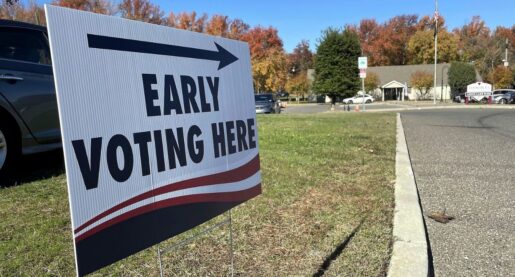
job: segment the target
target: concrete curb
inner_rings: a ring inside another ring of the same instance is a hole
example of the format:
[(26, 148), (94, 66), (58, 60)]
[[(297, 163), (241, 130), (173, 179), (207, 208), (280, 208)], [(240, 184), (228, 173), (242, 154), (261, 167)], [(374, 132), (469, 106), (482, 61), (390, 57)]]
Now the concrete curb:
[[(366, 110), (365, 113), (370, 113), (393, 112), (407, 111), (420, 110), (424, 110), (447, 109), (497, 109), (506, 110), (515, 109), (515, 105), (499, 105), (497, 106), (493, 105), (487, 106), (471, 105), (467, 106), (463, 105), (435, 106), (429, 106), (419, 107), (403, 105), (403, 107), (395, 108), (376, 109)], [(332, 113), (336, 112), (341, 113), (348, 113), (340, 107), (336, 107), (334, 111), (329, 110), (321, 113)], [(389, 105), (395, 105), (393, 104), (386, 104)], [(351, 113), (355, 111), (352, 110)], [(362, 112), (364, 111), (359, 111)]]
[(426, 234), (416, 185), (407, 146), (404, 132), (399, 112), (397, 115), (397, 136), (396, 159), (395, 209), (394, 214), (393, 231), (394, 243), (388, 272), (387, 276), (393, 277), (416, 276), (422, 276), (426, 277), (429, 273)]
[(367, 110), (364, 112), (385, 112), (400, 111), (421, 110), (447, 109), (515, 109), (515, 107), (507, 105), (491, 106), (460, 106), (456, 105), (458, 106), (437, 106), (415, 107), (408, 107), (406, 106), (402, 108), (379, 109), (377, 110)]

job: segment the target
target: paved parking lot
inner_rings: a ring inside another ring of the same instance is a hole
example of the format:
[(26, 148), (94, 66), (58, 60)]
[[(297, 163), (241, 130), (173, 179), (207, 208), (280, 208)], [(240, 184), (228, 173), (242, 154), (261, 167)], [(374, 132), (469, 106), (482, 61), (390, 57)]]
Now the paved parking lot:
[[(424, 214), (433, 258), (434, 272), (436, 276), (515, 276), (515, 114), (514, 110), (453, 109), (405, 111), (401, 115)], [(427, 217), (429, 213), (444, 210), (457, 218), (447, 224), (438, 223)]]

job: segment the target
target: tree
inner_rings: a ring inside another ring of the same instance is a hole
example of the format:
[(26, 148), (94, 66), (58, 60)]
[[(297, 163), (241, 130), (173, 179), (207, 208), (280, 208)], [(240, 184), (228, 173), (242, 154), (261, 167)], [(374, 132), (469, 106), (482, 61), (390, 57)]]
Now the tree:
[(459, 46), (460, 60), (464, 62), (473, 62), (481, 75), (485, 77), (488, 71), (489, 65), (487, 51), (489, 49), (490, 39), (490, 31), (483, 20), (478, 16), (474, 16), (471, 21), (471, 22), (465, 25), (460, 29), (455, 29), (454, 32), (459, 38)]
[(208, 16), (204, 14), (198, 18), (196, 12), (186, 13), (188, 12), (182, 12), (176, 15), (172, 11), (167, 18), (166, 23), (168, 26), (180, 29), (192, 31), (201, 33), (205, 32), (205, 27)]
[(267, 92), (280, 91), (285, 88), (287, 77), (287, 57), (284, 51), (282, 41), (278, 35), (278, 30), (272, 27), (265, 28), (258, 26), (251, 29), (246, 33), (241, 35), (241, 39), (249, 44), (251, 58), (253, 77), (254, 89), (258, 92)]
[(163, 24), (163, 13), (158, 6), (153, 4), (148, 0), (124, 0), (120, 3), (119, 7), (122, 17), (134, 20), (137, 20), (149, 23), (158, 24)]
[(490, 72), (488, 78), (489, 76), (488, 81), (492, 83), (495, 89), (506, 88), (510, 88), (513, 82), (513, 78), (512, 71), (508, 68), (501, 65), (500, 65)]
[[(432, 30), (434, 32), (436, 26), (435, 22), (436, 22), (434, 17), (426, 16), (421, 17), (416, 26), (417, 31), (428, 31)], [(438, 18), (438, 30), (445, 29), (446, 29), (445, 23), (445, 19), (441, 14)]]
[(364, 81), (365, 92), (370, 93), (379, 87), (379, 78), (377, 74), (373, 72), (369, 72), (366, 77)]
[(359, 37), (361, 46), (362, 47), (363, 55), (368, 57), (368, 64), (371, 66), (383, 65), (387, 62), (380, 49), (381, 47), (381, 34), (383, 30), (383, 26), (379, 25), (375, 19), (362, 19), (358, 27), (348, 27), (351, 29), (355, 30)]
[(236, 19), (232, 20), (229, 26), (229, 31), (228, 38), (239, 40), (249, 31), (249, 25), (244, 22), (240, 19)]
[(456, 95), (461, 93), (466, 92), (467, 85), (474, 83), (476, 80), (476, 76), (475, 69), (473, 65), (469, 63), (459, 62), (452, 62), (450, 68), (448, 71), (448, 82), (451, 89), (452, 97)]
[(344, 97), (354, 95), (359, 88), (359, 84), (357, 60), (361, 53), (358, 35), (349, 29), (346, 29), (342, 32), (336, 29), (328, 28), (323, 33), (317, 49), (317, 57), (315, 61), (315, 80), (313, 88), (317, 94), (327, 95), (331, 98), (333, 105), (339, 97)]
[(15, 20), (19, 18), (21, 13), (23, 13), (23, 7), (19, 0), (3, 0), (1, 5), (0, 8), (0, 18), (5, 19)]
[(259, 59), (252, 60), (252, 68), (254, 88), (256, 92), (260, 93), (265, 92), (275, 92), (284, 90), (287, 78), (287, 59), (286, 55), (282, 49), (272, 49), (267, 52), (269, 54)]
[(241, 40), (246, 41), (249, 45), (252, 60), (253, 59), (260, 59), (266, 56), (269, 51), (274, 50), (283, 50), (283, 43), (278, 34), (277, 28), (270, 27), (266, 28), (258, 26), (249, 30), (248, 32), (241, 36)]
[(417, 98), (421, 99), (425, 99), (427, 98), (430, 91), (433, 86), (433, 75), (427, 72), (423, 71), (417, 71), (411, 75), (410, 83), (412, 88), (416, 89), (419, 97)]
[(112, 14), (112, 10), (110, 2), (102, 0), (55, 0), (51, 3), (54, 5), (80, 10), (92, 12), (102, 14)]
[(418, 16), (414, 15), (401, 15), (394, 17), (387, 22), (381, 30), (380, 37), (381, 38), (378, 42), (378, 47), (385, 60), (385, 65), (405, 65), (408, 61), (408, 51), (407, 46), (412, 35), (416, 32), (417, 28), (416, 28)]
[(308, 69), (311, 69), (313, 65), (313, 54), (310, 49), (308, 40), (301, 40), (294, 49), (292, 53), (288, 55), (288, 64), (287, 68), (289, 76), (286, 86), (286, 90), (291, 93), (295, 94), (304, 98), (305, 94), (310, 90), (311, 85), (307, 77), (308, 73)]
[(42, 25), (46, 25), (45, 15), (43, 8), (36, 3), (31, 1), (28, 6), (23, 5), (22, 1), (14, 0), (3, 0), (0, 6), (0, 19), (5, 19), (21, 21), (31, 23)]
[(307, 71), (303, 72), (295, 75), (296, 76), (291, 76), (288, 80), (286, 86), (286, 90), (291, 93), (301, 97), (301, 98), (305, 98), (305, 94), (310, 90), (311, 85), (307, 77)]
[(310, 49), (309, 45), (309, 41), (305, 40), (301, 40), (293, 50), (293, 52), (289, 56), (290, 62), (289, 69), (294, 69), (296, 74), (306, 74), (308, 69), (312, 68), (313, 64), (313, 54)]
[[(408, 44), (409, 60), (409, 64), (425, 64), (434, 63), (434, 31), (424, 30), (426, 31), (417, 31), (410, 39)], [(458, 57), (457, 40), (455, 36), (449, 33), (445, 29), (441, 29), (438, 33), (438, 62), (448, 62), (455, 61)]]
[(218, 36), (227, 37), (229, 25), (230, 23), (227, 16), (217, 15), (213, 15), (207, 23), (206, 26), (206, 33), (209, 34)]
[(488, 51), (493, 53), (491, 60), (493, 60), (496, 65), (503, 65), (503, 61), (506, 57), (505, 56), (505, 49), (509, 50), (508, 51), (508, 61), (511, 66), (515, 65), (515, 55), (509, 53), (515, 53), (515, 24), (511, 28), (501, 27), (503, 26), (498, 26), (492, 36), (491, 43), (492, 51)]
[(350, 25), (350, 29), (356, 32), (359, 36), (363, 51), (363, 55), (369, 56), (369, 65), (373, 66), (384, 65), (403, 65), (408, 63), (408, 51), (407, 46), (411, 36), (420, 28), (418, 25), (418, 15), (400, 15), (392, 18), (383, 24), (378, 24), (375, 19), (365, 19), (361, 21), (358, 27)]

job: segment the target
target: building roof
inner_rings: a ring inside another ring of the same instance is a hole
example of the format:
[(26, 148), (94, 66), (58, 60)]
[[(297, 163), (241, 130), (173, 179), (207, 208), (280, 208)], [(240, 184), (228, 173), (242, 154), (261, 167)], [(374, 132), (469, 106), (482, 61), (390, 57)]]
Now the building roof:
[[(367, 69), (367, 73), (372, 72), (378, 75), (379, 79), (379, 86), (382, 87), (387, 84), (393, 81), (396, 81), (402, 84), (407, 83), (409, 87), (411, 87), (410, 80), (412, 74), (418, 71), (423, 71), (431, 74), (432, 76), (434, 73), (434, 64), (421, 64), (419, 65), (410, 65), (388, 66), (384, 66), (370, 67)], [(451, 64), (445, 63), (441, 64), (437, 64), (437, 75), (436, 79), (437, 83), (437, 87), (442, 85), (442, 75), (443, 77), (443, 85), (448, 85), (448, 81), (447, 74)]]

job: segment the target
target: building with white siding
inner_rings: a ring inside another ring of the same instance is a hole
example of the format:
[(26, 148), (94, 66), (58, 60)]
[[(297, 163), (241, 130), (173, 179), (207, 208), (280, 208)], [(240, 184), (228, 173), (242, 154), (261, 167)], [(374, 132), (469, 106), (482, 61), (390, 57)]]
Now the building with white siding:
[[(385, 101), (390, 100), (403, 100), (403, 90), (405, 91), (404, 96), (404, 100), (420, 100), (420, 95), (418, 91), (411, 86), (411, 75), (418, 71), (427, 72), (433, 76), (434, 72), (434, 64), (422, 64), (420, 65), (379, 66), (375, 67), (369, 67), (367, 70), (367, 74), (372, 72), (378, 75), (379, 81), (379, 87), (374, 91), (370, 93), (374, 95), (376, 99)], [(450, 66), (447, 62), (442, 64), (437, 64), (436, 88), (431, 88), (430, 92), (427, 95), (426, 99), (433, 99), (434, 92), (436, 92), (436, 99), (438, 100), (442, 99), (447, 100), (451, 98), (447, 75)], [(408, 90), (404, 90), (406, 86)]]

